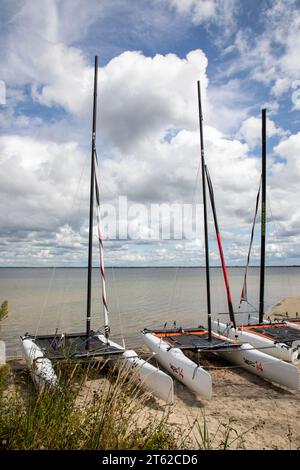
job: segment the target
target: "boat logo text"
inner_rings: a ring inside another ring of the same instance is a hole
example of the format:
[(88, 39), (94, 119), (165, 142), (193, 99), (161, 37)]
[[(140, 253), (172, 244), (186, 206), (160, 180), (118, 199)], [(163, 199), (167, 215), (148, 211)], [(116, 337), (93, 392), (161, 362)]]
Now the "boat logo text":
[(183, 369), (179, 367), (176, 367), (171, 364), (170, 365), (171, 370), (175, 373), (182, 379), (184, 379), (184, 376)]
[(244, 358), (243, 357), (244, 362), (248, 365), (255, 368), (258, 371), (263, 372), (263, 368), (261, 362), (257, 361), (252, 361), (248, 359)]

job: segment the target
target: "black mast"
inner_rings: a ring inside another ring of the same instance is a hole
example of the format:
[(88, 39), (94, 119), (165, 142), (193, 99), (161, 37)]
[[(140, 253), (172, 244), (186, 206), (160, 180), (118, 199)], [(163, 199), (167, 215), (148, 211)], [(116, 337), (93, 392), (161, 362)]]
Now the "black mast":
[(265, 251), (266, 229), (266, 109), (262, 109), (262, 189), (261, 212), (261, 248), (260, 271), (260, 288), (259, 311), (259, 323), (263, 323), (264, 309), (264, 297), (265, 275)]
[(203, 204), (204, 212), (204, 225), (205, 247), (205, 254), (206, 276), (207, 304), (208, 324), (208, 338), (211, 342), (211, 309), (210, 286), (209, 256), (208, 233), (207, 213), (206, 190), (205, 164), (204, 151), (203, 126), (202, 106), (201, 99), (200, 81), (197, 82), (198, 96), (199, 122), (200, 134), (201, 161), (202, 173)]
[[(90, 200), (89, 223), (89, 240), (88, 263), (88, 268), (87, 291), (87, 306), (86, 329), (86, 333), (87, 339), (90, 335), (91, 313), (91, 304), (92, 282), (92, 254), (93, 232), (93, 228), (94, 190), (95, 172), (94, 157), (96, 149), (96, 131), (97, 109), (97, 93), (98, 71), (98, 56), (95, 56), (94, 75), (94, 82), (93, 105), (93, 113), (92, 136), (91, 161), (91, 171), (90, 194)], [(86, 345), (88, 350), (89, 346), (89, 341), (87, 341)]]

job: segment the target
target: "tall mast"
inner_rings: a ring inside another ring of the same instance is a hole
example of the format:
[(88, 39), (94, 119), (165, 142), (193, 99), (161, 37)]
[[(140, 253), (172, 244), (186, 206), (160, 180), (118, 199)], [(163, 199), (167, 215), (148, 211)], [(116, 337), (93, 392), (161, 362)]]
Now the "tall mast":
[(211, 342), (211, 308), (210, 285), (209, 257), (208, 232), (207, 213), (206, 190), (205, 164), (204, 151), (203, 126), (202, 105), (201, 100), (201, 96), (200, 81), (197, 81), (198, 99), (199, 118), (200, 138), (201, 157), (202, 177), (203, 202), (204, 218), (204, 226), (205, 248), (205, 255), (206, 277), (207, 306), (208, 324), (208, 338)]
[[(90, 200), (89, 223), (89, 239), (88, 262), (88, 268), (87, 291), (87, 305), (86, 328), (86, 333), (87, 339), (90, 335), (91, 313), (91, 304), (92, 282), (92, 261), (93, 227), (94, 192), (95, 174), (95, 159), (94, 157), (96, 149), (96, 132), (97, 110), (97, 93), (98, 71), (98, 56), (95, 56), (94, 75), (94, 82), (93, 105), (93, 113), (92, 136), (91, 161), (91, 169), (90, 192)], [(89, 343), (87, 340), (87, 350), (89, 347)]]
[(259, 323), (263, 323), (264, 309), (264, 297), (265, 275), (265, 251), (266, 229), (266, 109), (262, 109), (262, 189), (261, 212), (261, 247), (260, 270), (260, 287), (259, 310)]

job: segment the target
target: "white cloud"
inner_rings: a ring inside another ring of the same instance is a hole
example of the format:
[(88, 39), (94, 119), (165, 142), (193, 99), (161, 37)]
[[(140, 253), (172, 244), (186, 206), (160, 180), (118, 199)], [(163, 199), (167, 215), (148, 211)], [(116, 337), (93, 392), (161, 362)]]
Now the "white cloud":
[[(43, 105), (49, 106), (58, 105), (75, 114), (86, 112), (92, 80), (93, 69), (90, 63), (88, 49), (79, 48), (79, 41), (83, 42), (92, 24), (97, 21), (97, 27), (93, 32), (98, 43), (93, 51), (99, 54), (102, 62), (101, 52), (107, 47), (107, 37), (101, 38), (101, 30), (106, 31), (106, 22), (110, 24), (109, 34), (119, 39), (119, 34), (129, 37), (128, 30), (133, 37), (145, 41), (154, 40), (155, 34), (166, 37), (175, 27), (177, 37), (181, 30), (180, 19), (166, 13), (159, 0), (130, 0), (116, 0), (112, 2), (108, 0), (91, 0), (87, 2), (83, 0), (49, 0), (42, 2), (33, 2), (29, 0), (15, 2), (11, 8), (5, 7), (3, 13), (5, 27), (1, 33), (2, 48), (0, 52), (1, 70), (1, 78), (5, 80), (10, 90), (30, 84), (34, 98)], [(117, 48), (119, 56), (121, 49), (118, 44)]]
[[(207, 58), (201, 50), (191, 52), (183, 59), (171, 54), (148, 57), (139, 52), (126, 52), (115, 58), (99, 71), (101, 140), (107, 142), (100, 157), (102, 194), (110, 199), (126, 194), (131, 202), (192, 202), (199, 162), (199, 137), (196, 80), (201, 79), (203, 104), (205, 120), (205, 143), (207, 159), (215, 186), (217, 206), (223, 208), (220, 221), (224, 227), (233, 227), (237, 221), (248, 219), (247, 211), (240, 211), (240, 202), (236, 195), (241, 192), (250, 206), (259, 176), (256, 160), (247, 158), (248, 147), (237, 140), (226, 139), (215, 127), (214, 118), (207, 96), (208, 81), (206, 75)], [(29, 233), (41, 233), (34, 238), (40, 243), (32, 243), (32, 252), (40, 253), (49, 244), (54, 251), (55, 259), (59, 259), (59, 253), (66, 253), (66, 259), (71, 260), (69, 250), (72, 244), (79, 257), (82, 256), (87, 213), (87, 190), (85, 182), (85, 206), (72, 203), (84, 162), (84, 153), (75, 139), (59, 141), (61, 130), (57, 130), (59, 138), (56, 142), (56, 130), (49, 139), (49, 130), (40, 129), (34, 137), (14, 135), (1, 137), (1, 154), (2, 225), (11, 233), (20, 233), (20, 239), (26, 240)], [(65, 89), (62, 74), (59, 80), (49, 83), (46, 88), (37, 91), (39, 100), (44, 100), (50, 105), (54, 102), (77, 114), (83, 122), (90, 104), (91, 89), (86, 93), (80, 81), (72, 83)], [(133, 231), (138, 235), (148, 232), (146, 223), (136, 221)], [(92, 68), (81, 62), (81, 68), (84, 74), (92, 76)], [(243, 174), (248, 174), (247, 182), (243, 181)], [(124, 263), (131, 253), (125, 253)], [(72, 110), (70, 103), (77, 103)], [(67, 128), (63, 127), (64, 135)]]
[(206, 102), (206, 89), (208, 81), (206, 75), (207, 58), (201, 50), (189, 52), (185, 59), (181, 59), (174, 54), (157, 55), (152, 58), (137, 52), (126, 52), (110, 61), (100, 72), (101, 105), (102, 121), (102, 133), (110, 145), (114, 145), (123, 150), (136, 148), (139, 141), (149, 141), (154, 135), (163, 138), (167, 129), (178, 128), (195, 128), (197, 124), (197, 105), (196, 82), (200, 78), (202, 86), (204, 107)]
[[(254, 149), (261, 141), (261, 119), (252, 116), (243, 121), (243, 122), (238, 133), (238, 136), (246, 141), (250, 149)], [(276, 126), (275, 122), (267, 118), (266, 128), (267, 130), (267, 137), (270, 138), (274, 136), (282, 136), (286, 135), (284, 130)]]
[(192, 18), (195, 23), (200, 23), (207, 20), (216, 15), (217, 6), (218, 2), (215, 0), (172, 0), (168, 0), (171, 6), (175, 7), (180, 14), (191, 14)]
[(226, 134), (234, 134), (239, 127), (241, 121), (247, 117), (250, 111), (249, 107), (250, 99), (242, 88), (242, 84), (240, 80), (236, 79), (232, 79), (225, 83), (210, 84), (207, 90), (208, 98), (208, 108), (205, 117), (205, 121), (213, 124), (217, 128)]
[(69, 217), (74, 217), (73, 224), (78, 227), (74, 213), (76, 209), (73, 204), (81, 169), (83, 165), (83, 155), (76, 142), (60, 144), (42, 141), (28, 137), (16, 136), (1, 136), (0, 141), (0, 191), (1, 195), (0, 202), (0, 208), (1, 226), (4, 232), (15, 231), (19, 232), (46, 231), (54, 232), (61, 224), (65, 224)]
[(223, 28), (223, 34), (229, 34), (234, 29), (235, 23), (235, 16), (238, 10), (238, 1), (234, 0), (165, 0), (172, 7), (176, 9), (179, 14), (188, 16), (195, 25), (211, 23), (217, 24)]
[(277, 79), (271, 90), (272, 93), (277, 97), (281, 96), (283, 94), (288, 91), (291, 85), (290, 80), (286, 77), (282, 78)]
[(249, 71), (251, 78), (267, 85), (273, 84), (271, 91), (277, 99), (292, 88), (294, 81), (298, 79), (300, 74), (300, 64), (297, 52), (300, 46), (300, 13), (297, 0), (291, 0), (287, 2), (283, 0), (274, 0), (269, 6), (264, 8), (264, 16), (263, 31), (259, 34), (248, 27), (240, 29), (236, 36), (235, 45), (240, 54), (240, 60), (230, 66), (228, 72), (233, 74), (242, 69)]
[[(9, 96), (13, 95), (15, 102), (24, 101), (24, 94), (19, 94), (25, 85), (31, 86), (33, 98), (43, 105), (49, 106), (58, 105), (75, 114), (81, 110), (87, 98), (92, 78), (92, 69), (88, 67), (88, 61), (80, 49), (69, 45), (67, 40), (75, 40), (77, 36), (76, 29), (81, 30), (80, 22), (83, 18), (83, 12), (87, 13), (87, 9), (79, 8), (75, 15), (72, 9), (83, 4), (80, 0), (60, 2), (56, 0), (50, 0), (43, 2), (34, 2), (25, 0), (17, 5), (13, 16), (8, 17), (9, 27), (1, 33), (2, 49), (0, 54), (1, 66), (1, 76), (6, 81)], [(84, 25), (88, 26), (90, 19), (84, 18)], [(68, 24), (75, 25), (70, 28)], [(72, 15), (72, 21), (69, 20)]]
[[(241, 262), (248, 240), (236, 232), (239, 226), (248, 229), (251, 222), (260, 172), (260, 162), (248, 153), (260, 140), (260, 119), (250, 116), (250, 106), (239, 79), (209, 85), (207, 75), (207, 57), (202, 50), (192, 51), (183, 58), (175, 54), (147, 54), (132, 50), (118, 54), (99, 70), (99, 151), (101, 170), (101, 190), (105, 200), (126, 194), (132, 202), (192, 202), (199, 162), (199, 138), (196, 81), (201, 80), (204, 115), (205, 153), (214, 185), (220, 225), (226, 243), (231, 245), (230, 258)], [(3, 254), (10, 263), (14, 262), (7, 249), (7, 245), (16, 255), (16, 259), (63, 260), (73, 263), (86, 259), (88, 191), (86, 173), (81, 177), (83, 169), (88, 164), (93, 66), (89, 58), (90, 50), (75, 42), (86, 34), (91, 23), (97, 18), (105, 19), (112, 9), (123, 5), (122, 13), (135, 10), (128, 2), (89, 2), (89, 8), (82, 8), (86, 3), (79, 0), (62, 2), (51, 0), (44, 2), (17, 2), (24, 6), (11, 20), (1, 53), (1, 72), (9, 83), (8, 98), (11, 104), (29, 102), (28, 89), (32, 90), (33, 99), (53, 112), (62, 107), (69, 116), (54, 124), (43, 124), (25, 113), (14, 114), (15, 108), (2, 109), (1, 122), (8, 128), (14, 123), (15, 129), (0, 138), (0, 224), (3, 229), (1, 244), (6, 247)], [(251, 43), (250, 37), (244, 29), (237, 36), (237, 46), (244, 55), (244, 67), (252, 67), (252, 77), (272, 85), (274, 96), (280, 98), (289, 88), (297, 93), (298, 64), (291, 46), (297, 32), (299, 17), (293, 10), (295, 3), (291, 1), (284, 13), (282, 1), (275, 1), (267, 14), (270, 25), (258, 40)], [(279, 161), (270, 158), (269, 194), (274, 202), (273, 211), (280, 227), (269, 252), (277, 256), (277, 246), (286, 237), (294, 237), (294, 248), (299, 242), (297, 236), (300, 218), (297, 206), (300, 173), (297, 157), (299, 153), (299, 134), (286, 138), (284, 131), (272, 120), (268, 120), (268, 135), (285, 138), (275, 149)], [(198, 25), (219, 25), (226, 33), (233, 32), (236, 2), (213, 0), (153, 1), (150, 6), (169, 5), (173, 12), (172, 19), (183, 17)], [(198, 262), (203, 251), (202, 240), (183, 244), (176, 242), (173, 246), (143, 249), (129, 243), (120, 247), (107, 243), (111, 263), (149, 263), (150, 259), (186, 262), (186, 254)], [(143, 34), (143, 26), (155, 20), (152, 28), (162, 33), (165, 24), (155, 12), (146, 20), (148, 10), (142, 14), (140, 23), (130, 17), (134, 35)], [(138, 235), (147, 233), (147, 220), (133, 220), (133, 232)], [(202, 202), (199, 181), (196, 193), (197, 202)], [(278, 61), (274, 47), (274, 40), (281, 48)], [(237, 130), (241, 121), (242, 125), (235, 138), (228, 136)], [(94, 6), (96, 14), (91, 18), (89, 13)], [(292, 248), (283, 244), (285, 254)], [(99, 44), (93, 42), (92, 51)], [(272, 102), (273, 110), (279, 104)]]
[(292, 89), (294, 90), (292, 93), (292, 103), (294, 104), (293, 109), (296, 110), (300, 110), (300, 80), (295, 80), (292, 84)]
[(268, 162), (269, 173), (267, 181), (268, 185), (268, 197), (271, 210), (269, 213), (268, 236), (270, 245), (269, 254), (273, 256), (276, 251), (276, 258), (288, 259), (295, 264), (298, 263), (300, 240), (300, 211), (298, 202), (300, 196), (299, 192), (300, 170), (299, 156), (300, 148), (300, 132), (282, 140), (274, 149), (275, 156), (281, 157), (281, 160), (273, 159)]
[[(299, 157), (300, 153), (300, 132), (290, 136), (286, 139), (282, 140), (274, 149), (274, 153), (287, 160), (287, 162), (284, 168), (279, 167), (280, 174), (280, 178), (277, 184), (285, 188), (286, 192), (295, 191), (295, 189), (299, 187), (300, 175), (300, 161)], [(279, 175), (277, 171), (274, 176), (278, 177)]]

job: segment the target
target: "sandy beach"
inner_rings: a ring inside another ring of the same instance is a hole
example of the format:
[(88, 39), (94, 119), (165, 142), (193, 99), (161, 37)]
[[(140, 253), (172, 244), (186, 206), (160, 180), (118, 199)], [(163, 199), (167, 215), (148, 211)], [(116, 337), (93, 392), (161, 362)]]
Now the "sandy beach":
[[(231, 427), (228, 441), (230, 449), (300, 449), (300, 399), (299, 392), (292, 391), (265, 381), (241, 369), (231, 368), (229, 363), (216, 356), (205, 363), (210, 370), (213, 380), (213, 396), (210, 401), (202, 399), (196, 395), (178, 381), (174, 380), (175, 390), (175, 400), (172, 406), (156, 399), (152, 399), (145, 403), (143, 412), (139, 419), (144, 422), (148, 419), (161, 418), (164, 413), (168, 414), (168, 421), (174, 429), (174, 433), (180, 433), (179, 443), (183, 437), (187, 437), (185, 448), (199, 449), (198, 441), (202, 443), (197, 427), (198, 423), (203, 429), (204, 421), (206, 421), (212, 448), (216, 449), (221, 447), (227, 432)], [(86, 383), (86, 393), (91, 395), (104, 385), (105, 378), (91, 380)]]
[[(221, 448), (229, 428), (228, 443), (230, 449), (300, 449), (300, 393), (292, 391), (268, 382), (240, 368), (234, 367), (218, 356), (210, 356), (209, 360), (203, 356), (201, 363), (211, 373), (213, 381), (213, 396), (210, 401), (201, 399), (183, 385), (174, 379), (175, 391), (175, 402), (171, 405), (167, 405), (156, 399), (151, 399), (145, 403), (143, 411), (139, 418), (143, 421), (160, 417), (164, 414), (168, 414), (168, 421), (174, 429), (174, 433), (179, 432), (181, 437), (186, 437), (185, 448), (199, 449), (197, 441), (201, 441), (199, 433), (198, 424), (202, 429), (206, 422), (212, 449)], [(271, 312), (271, 317), (277, 316), (281, 313), (290, 312), (293, 317), (298, 308), (300, 312), (300, 297), (283, 299)], [(96, 377), (86, 382), (86, 389), (82, 391), (83, 395), (92, 394), (101, 388), (107, 380), (104, 376), (100, 378)]]
[[(185, 387), (175, 380), (175, 392), (176, 400), (170, 415), (170, 421), (187, 430), (191, 422), (197, 418), (199, 423), (203, 423), (203, 415), (205, 417), (210, 435), (213, 440), (212, 444), (214, 448), (219, 446), (224, 436), (224, 427), (231, 423), (233, 431), (231, 432), (229, 442), (233, 441), (231, 447), (242, 449), (296, 449), (300, 447), (300, 401), (299, 392), (294, 392), (267, 382), (241, 369), (228, 369), (210, 370), (213, 380), (213, 396), (211, 401), (201, 400)], [(225, 367), (229, 364), (216, 357), (210, 364), (219, 367)], [(197, 431), (192, 437), (196, 444)], [(219, 427), (218, 432), (214, 439), (212, 438)]]
[(300, 318), (300, 296), (295, 296), (293, 297), (284, 298), (273, 307), (267, 318), (271, 320), (275, 319), (279, 319), (292, 318), (297, 317), (299, 313), (299, 320)]

